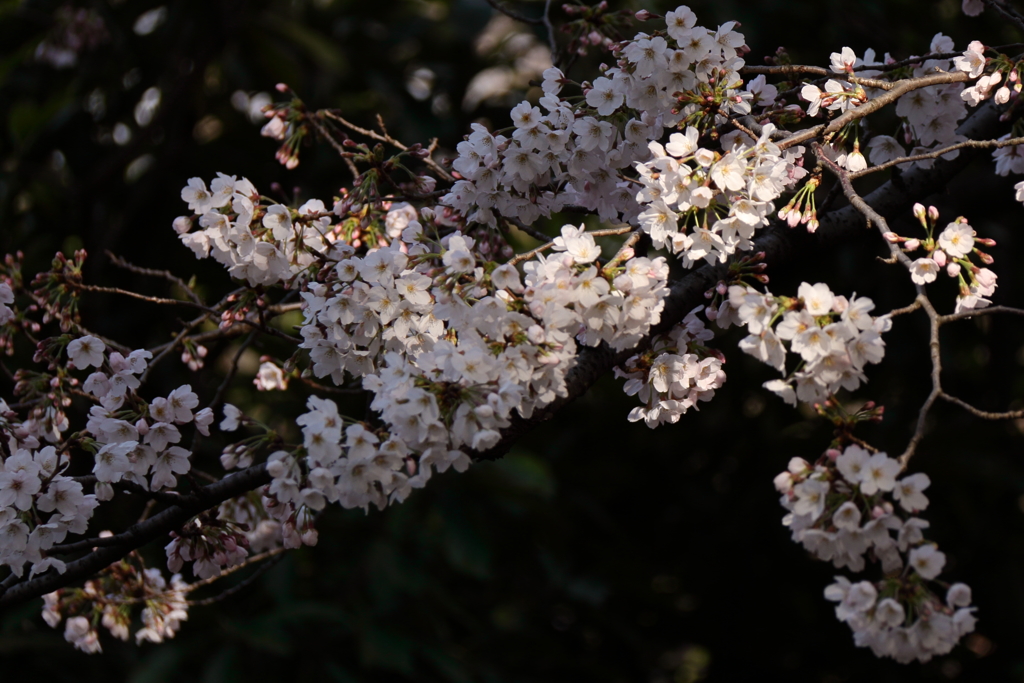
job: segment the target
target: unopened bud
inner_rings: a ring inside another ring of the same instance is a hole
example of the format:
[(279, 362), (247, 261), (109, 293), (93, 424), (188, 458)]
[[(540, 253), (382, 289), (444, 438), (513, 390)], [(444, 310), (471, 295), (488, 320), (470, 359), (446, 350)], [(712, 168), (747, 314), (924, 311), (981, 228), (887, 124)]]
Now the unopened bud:
[(920, 240), (916, 239), (911, 239), (906, 241), (904, 245), (904, 249), (909, 252), (917, 250), (920, 246)]
[(928, 206), (928, 215), (929, 219), (933, 222), (937, 221), (939, 217), (939, 212), (937, 208), (933, 206)]
[(176, 233), (180, 235), (189, 232), (192, 226), (192, 222), (190, 218), (185, 216), (180, 216), (175, 218), (172, 225)]
[(645, 9), (639, 11), (634, 14), (634, 16), (638, 21), (645, 22), (653, 17), (652, 13)]

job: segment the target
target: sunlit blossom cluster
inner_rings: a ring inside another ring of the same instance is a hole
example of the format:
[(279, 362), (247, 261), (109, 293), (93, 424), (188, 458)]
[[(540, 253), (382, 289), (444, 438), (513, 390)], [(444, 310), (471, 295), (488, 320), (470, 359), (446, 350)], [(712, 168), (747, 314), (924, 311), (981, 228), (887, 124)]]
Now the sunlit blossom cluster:
[(767, 123), (756, 141), (738, 131), (723, 140), (724, 154), (699, 146), (699, 130), (688, 126), (684, 133), (672, 133), (667, 144), (649, 143), (652, 160), (636, 165), (643, 188), (635, 195), (636, 202), (643, 209), (637, 219), (655, 246), (679, 255), (687, 268), (702, 260), (712, 264), (723, 261), (738, 250), (750, 250), (756, 230), (767, 225), (774, 211), (773, 200), (807, 174), (799, 164), (804, 148), (798, 147), (782, 152), (771, 140), (775, 126)]
[(643, 404), (631, 410), (628, 419), (632, 422), (643, 420), (651, 428), (666, 423), (675, 423), (691, 408), (698, 409), (698, 403), (711, 400), (726, 379), (721, 355), (703, 345), (714, 337), (713, 332), (705, 327), (703, 320), (697, 316), (705, 309), (701, 306), (693, 310), (667, 334), (655, 336), (646, 352), (629, 357), (621, 366), (614, 369), (615, 375), (626, 380), (623, 388), (627, 395), (636, 395)]
[(480, 126), (458, 147), (459, 155), (452, 166), (462, 177), (441, 201), (472, 223), (494, 224), (498, 215), (531, 223), (568, 205), (581, 206), (607, 220), (636, 221), (640, 212), (631, 183), (619, 177), (636, 163), (646, 162), (652, 157), (648, 144), (661, 138), (664, 130), (691, 123), (702, 130), (725, 121), (727, 116), (749, 114), (754, 106), (773, 105), (777, 92), (761, 78), (744, 87), (738, 72), (744, 66), (745, 37), (735, 29), (737, 22), (727, 22), (714, 31), (697, 25), (696, 15), (684, 5), (665, 15), (667, 30), (650, 35), (643, 32), (615, 47), (616, 63), (595, 80), (581, 84), (585, 98), (577, 104), (560, 96), (564, 86), (570, 82), (557, 67), (545, 71), (540, 108), (524, 101), (511, 111), (514, 129), (511, 138), (493, 134)]
[[(750, 334), (738, 343), (742, 350), (783, 373), (784, 378), (767, 382), (764, 386), (795, 407), (798, 401), (818, 404), (843, 388), (852, 391), (866, 381), (864, 369), (867, 364), (879, 363), (884, 355), (884, 342), (881, 335), (892, 327), (890, 316), (871, 317), (874, 304), (870, 298), (853, 296), (849, 298), (834, 294), (825, 283), (801, 283), (796, 298), (775, 296), (768, 292), (762, 293), (749, 286), (735, 285), (728, 288), (728, 298), (719, 309), (716, 321), (723, 328), (735, 323), (746, 326)], [(799, 355), (798, 365), (787, 373), (787, 351)]]
[[(301, 381), (315, 390), (364, 389), (371, 414), (352, 419), (332, 400), (311, 395), (296, 422), (302, 443), (293, 443), (231, 404), (224, 404), (220, 432), (243, 431), (220, 454), (225, 471), (264, 463), (270, 484), (190, 518), (172, 531), (164, 551), (171, 582), (133, 556), (105, 569), (101, 579), (46, 596), (43, 618), (83, 652), (100, 652), (99, 625), (128, 641), (136, 604), (143, 606), (135, 640), (158, 642), (173, 635), (187, 615), (185, 564), (198, 579), (213, 578), (260, 552), (317, 543), (316, 517), (330, 504), (367, 510), (401, 502), (440, 472), (466, 470), (474, 456), (501, 445), (504, 429), (570, 395), (569, 378), (582, 348), (603, 346), (630, 356), (614, 371), (638, 402), (627, 418), (653, 427), (672, 422), (714, 396), (725, 380), (724, 355), (710, 346), (715, 335), (700, 318), (747, 328), (739, 348), (784, 375), (763, 385), (790, 404), (819, 404), (866, 381), (865, 368), (883, 360), (890, 315), (874, 316), (871, 298), (837, 295), (825, 284), (802, 283), (794, 298), (758, 291), (734, 271), (716, 289), (722, 305), (696, 308), (667, 332), (651, 337), (669, 297), (669, 261), (648, 247), (679, 257), (683, 268), (726, 263), (774, 219), (818, 229), (814, 195), (823, 177), (804, 168), (805, 147), (785, 144), (789, 122), (852, 112), (885, 92), (859, 80), (913, 78), (944, 72), (966, 74), (969, 81), (910, 89), (895, 102), (899, 133), (870, 136), (865, 156), (858, 137), (868, 129), (855, 121), (827, 140), (824, 152), (851, 173), (965, 140), (955, 132), (970, 108), (989, 98), (1005, 105), (1022, 90), (1016, 67), (1003, 74), (978, 40), (953, 59), (953, 40), (938, 33), (920, 60), (898, 68), (869, 49), (860, 58), (848, 46), (830, 56), (831, 77), (796, 85), (805, 106), (786, 105), (764, 75), (743, 82), (745, 40), (732, 21), (710, 31), (684, 5), (664, 16), (666, 27), (609, 45), (613, 60), (595, 79), (575, 82), (555, 67), (544, 72), (541, 99), (511, 108), (511, 128), (497, 133), (475, 123), (442, 177), (452, 183), (430, 197), (438, 179), (419, 176), (417, 206), (343, 188), (332, 203), (312, 198), (296, 208), (266, 198), (244, 177), (190, 178), (180, 193), (190, 212), (172, 223), (181, 241), (198, 259), (212, 258), (247, 287), (225, 300), (219, 324), (260, 327), (272, 287), (284, 288), (302, 322), (280, 336), (295, 342), (289, 359), (262, 358), (253, 384), (259, 391), (282, 391)], [(78, 325), (73, 305), (40, 295), (25, 309), (15, 303), (26, 291), (0, 281), (0, 327), (41, 306), (43, 324), (59, 319), (62, 334), (37, 343), (36, 361), (66, 365), (59, 374), (17, 374), (15, 396), (31, 396), (25, 420), (0, 398), (0, 561), (17, 577), (66, 571), (67, 536), (86, 534), (97, 507), (124, 491), (175, 502), (181, 478), (195, 479), (189, 435), (209, 436), (215, 413), (187, 383), (158, 398), (144, 395), (153, 353), (116, 346)], [(885, 577), (876, 582), (838, 579), (824, 592), (859, 644), (904, 663), (946, 653), (975, 626), (969, 587), (955, 583), (941, 600), (932, 590), (946, 557), (923, 537), (927, 474), (901, 475), (901, 462), (855, 444), (827, 452), (814, 466), (796, 457), (776, 481), (794, 540), (818, 558), (858, 573), (877, 561)], [(961, 285), (956, 311), (986, 306), (997, 285), (991, 257), (977, 246), (993, 246), (961, 217), (937, 230), (937, 211), (915, 206), (927, 237), (885, 236), (911, 255), (910, 280), (928, 285), (943, 271)], [(515, 258), (504, 234), (510, 223), (542, 237), (534, 224), (567, 208), (626, 226), (633, 240), (613, 254), (583, 225), (564, 225), (550, 242)], [(281, 107), (270, 110), (264, 134), (285, 141), (278, 158), (294, 168), (304, 113)], [(1011, 145), (994, 151), (997, 174), (1024, 173), (1024, 155)], [(207, 347), (187, 339), (178, 348), (190, 369), (200, 369)], [(68, 477), (72, 451), (85, 452), (92, 475)], [(66, 413), (73, 396), (89, 402), (88, 415), (73, 427)], [(778, 213), (775, 201), (794, 194)]]
[[(991, 304), (989, 297), (994, 294), (997, 284), (997, 274), (983, 265), (989, 265), (994, 261), (990, 254), (981, 250), (978, 246), (995, 246), (995, 240), (979, 237), (964, 217), (958, 217), (935, 236), (939, 215), (937, 209), (916, 204), (913, 212), (927, 233), (925, 239), (909, 238), (890, 233), (885, 236), (891, 243), (900, 244), (904, 252), (910, 254), (922, 250), (925, 254), (910, 263), (910, 277), (915, 284), (924, 285), (935, 281), (941, 273), (957, 280), (959, 287), (954, 311), (983, 308)], [(982, 265), (975, 264), (972, 259), (977, 259)]]
[(930, 503), (923, 492), (931, 483), (924, 472), (901, 477), (901, 463), (882, 452), (872, 453), (853, 443), (841, 451), (831, 448), (814, 466), (800, 458), (792, 458), (786, 471), (777, 476), (774, 482), (782, 497), (780, 502), (789, 512), (782, 521), (792, 532), (792, 538), (817, 558), (854, 572), (864, 571), (867, 560), (879, 563), (884, 576), (880, 581), (852, 583), (841, 575), (825, 592), (825, 598), (838, 603), (835, 614), (852, 628), (857, 645), (904, 663), (915, 660), (925, 661), (950, 651), (963, 635), (974, 630), (975, 620), (970, 590), (965, 584), (953, 584), (942, 601), (932, 590), (946, 562), (945, 555), (923, 537), (929, 523), (916, 515)]

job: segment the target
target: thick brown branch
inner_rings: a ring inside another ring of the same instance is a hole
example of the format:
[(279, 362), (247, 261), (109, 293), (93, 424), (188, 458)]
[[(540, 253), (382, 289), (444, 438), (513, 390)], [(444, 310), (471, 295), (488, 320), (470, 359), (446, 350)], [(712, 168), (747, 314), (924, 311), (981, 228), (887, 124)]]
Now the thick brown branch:
[(863, 78), (847, 73), (838, 73), (822, 67), (802, 65), (781, 65), (777, 66), (745, 66), (741, 71), (742, 73), (789, 76), (814, 75), (831, 78), (837, 80), (846, 81), (862, 86), (885, 90), (892, 90), (895, 86), (895, 82), (868, 78)]
[(180, 527), (192, 517), (224, 501), (269, 483), (271, 479), (263, 463), (227, 476), (223, 479), (204, 487), (196, 494), (184, 496), (182, 501), (108, 539), (103, 539), (104, 545), (84, 556), (67, 564), (65, 573), (59, 574), (53, 570), (31, 579), (17, 580), (0, 592), (0, 608), (9, 607), (40, 596), (79, 580), (87, 578), (123, 557), (128, 553)]

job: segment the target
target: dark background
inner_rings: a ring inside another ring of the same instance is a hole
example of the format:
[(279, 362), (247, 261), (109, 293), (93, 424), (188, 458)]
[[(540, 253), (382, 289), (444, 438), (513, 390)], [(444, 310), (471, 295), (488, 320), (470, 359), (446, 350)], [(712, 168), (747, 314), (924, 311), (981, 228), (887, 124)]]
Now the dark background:
[[(632, 402), (610, 378), (519, 443), (507, 458), (436, 478), (429, 487), (383, 513), (333, 510), (322, 521), (319, 545), (289, 554), (257, 583), (215, 606), (194, 608), (177, 638), (163, 645), (126, 646), (102, 634), (105, 655), (83, 656), (41, 621), (38, 602), (0, 614), (1, 679), (171, 681), (327, 680), (332, 681), (733, 681), (785, 676), (798, 681), (1024, 680), (1024, 473), (1021, 425), (984, 423), (955, 408), (939, 404), (912, 468), (930, 474), (930, 535), (950, 558), (942, 578), (970, 583), (979, 609), (979, 632), (950, 655), (924, 665), (901, 666), (858, 649), (821, 594), (837, 571), (810, 558), (789, 539), (771, 480), (793, 455), (815, 458), (831, 439), (830, 426), (810, 414), (793, 411), (759, 387), (774, 371), (738, 353), (732, 333), (717, 343), (728, 354), (728, 381), (713, 402), (656, 432), (624, 420)], [(512, 68), (528, 46), (547, 43), (544, 34), (514, 23), (483, 52), (473, 42), (495, 15), (483, 0), (166, 2), (166, 20), (144, 37), (131, 30), (141, 12), (162, 6), (152, 2), (2, 2), (0, 15), (0, 251), (24, 250), (29, 269), (45, 267), (55, 250), (89, 250), (89, 281), (166, 295), (162, 283), (127, 275), (108, 264), (106, 248), (142, 265), (194, 276), (210, 298), (230, 287), (218, 265), (194, 260), (169, 227), (185, 209), (178, 192), (190, 176), (246, 175), (266, 194), (276, 181), (288, 199), (329, 198), (350, 178), (329, 149), (305, 148), (299, 168), (289, 172), (273, 160), (275, 147), (232, 102), (232, 94), (268, 92), (285, 81), (313, 107), (336, 107), (364, 126), (380, 111), (393, 134), (408, 143), (436, 137), (451, 151), (474, 120), (507, 126), (507, 108), (523, 99), (525, 82), (467, 112), (462, 97), (473, 77), (485, 68)], [(965, 18), (955, 1), (802, 2), (692, 2), (704, 26), (738, 18), (751, 48), (750, 64), (784, 44), (799, 62), (822, 64), (843, 45), (904, 57), (926, 51), (935, 31), (951, 35), (960, 48), (975, 37), (992, 46), (1022, 38), (996, 17)], [(946, 387), (986, 410), (1022, 407), (1022, 321), (992, 317), (950, 325), (943, 332)], [(1012, 201), (1014, 179), (995, 177), (986, 156), (930, 201), (949, 219), (965, 214), (981, 235), (996, 238), (997, 303), (1021, 304), (1022, 209)], [(902, 451), (929, 385), (925, 320), (908, 315), (887, 336), (887, 356), (855, 398), (885, 404), (885, 421), (864, 429), (863, 437), (894, 455)], [(883, 247), (871, 232), (866, 237), (772, 275), (771, 291), (792, 295), (801, 281), (827, 281), (836, 293), (872, 296), (882, 311), (908, 304), (914, 295), (905, 273), (879, 262)], [(83, 302), (86, 325), (137, 347), (162, 343), (186, 313), (97, 296)], [(285, 422), (302, 410), (303, 394), (255, 394), (250, 385), (258, 354), (283, 352), (270, 343), (247, 354), (228, 399), (257, 415)], [(66, 32), (66, 7), (104, 25), (71, 68), (58, 69), (35, 58), (37, 46)], [(213, 346), (206, 368), (194, 373), (172, 361), (154, 375), (153, 396), (188, 381), (209, 401), (236, 346)], [(150, 86), (162, 89), (162, 104), (146, 127), (134, 120), (135, 105)], [(416, 98), (405, 83), (429, 68), (434, 82)], [(951, 310), (955, 289), (942, 281), (929, 290)], [(544, 3), (524, 1), (515, 8), (536, 17)], [(909, 216), (892, 218), (898, 232), (913, 234)], [(881, 118), (876, 129), (891, 134), (896, 120)], [(586, 77), (589, 62), (582, 59), (570, 75)], [(163, 552), (155, 546), (145, 556), (160, 565)], [(219, 443), (197, 456), (214, 462)]]

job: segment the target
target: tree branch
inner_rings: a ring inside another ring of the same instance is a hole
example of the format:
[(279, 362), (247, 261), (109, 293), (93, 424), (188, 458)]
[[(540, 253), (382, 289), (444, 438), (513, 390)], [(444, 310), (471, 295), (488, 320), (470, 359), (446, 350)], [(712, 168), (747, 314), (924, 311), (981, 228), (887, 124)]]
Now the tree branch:
[(83, 557), (68, 563), (62, 575), (53, 570), (31, 579), (19, 580), (6, 587), (0, 586), (0, 609), (12, 606), (43, 595), (78, 580), (87, 578), (123, 557), (130, 552), (180, 527), (192, 517), (224, 501), (269, 483), (271, 479), (264, 464), (259, 464), (227, 476), (223, 479), (202, 488), (194, 494), (182, 497), (182, 501), (114, 536), (102, 540), (104, 544)]
[(943, 72), (918, 78), (898, 80), (892, 83), (893, 87), (881, 95), (853, 109), (847, 111), (829, 122), (799, 132), (786, 138), (778, 146), (783, 149), (812, 140), (819, 136), (826, 137), (840, 130), (849, 123), (869, 115), (890, 104), (906, 93), (928, 86), (970, 81), (968, 72), (956, 71), (958, 72)]
[[(603, 344), (595, 348), (585, 347), (577, 353), (576, 364), (566, 376), (567, 396), (558, 398), (546, 407), (537, 411), (528, 419), (513, 414), (510, 426), (502, 430), (502, 438), (493, 448), (475, 454), (476, 460), (492, 460), (503, 456), (522, 435), (538, 424), (545, 421), (585, 392), (604, 374), (650, 343), (652, 337), (670, 329), (695, 307), (706, 302), (704, 293), (727, 274), (727, 265), (720, 264), (691, 271), (671, 284), (660, 322), (636, 348), (618, 352)], [(863, 215), (851, 204), (820, 216), (821, 227), (812, 235), (789, 228), (779, 221), (754, 240), (753, 251), (763, 251), (770, 268), (777, 268), (814, 252), (832, 248), (843, 241), (864, 232)], [(967, 149), (954, 160), (938, 160), (931, 169), (915, 168), (902, 174), (898, 182), (887, 181), (863, 199), (879, 215), (895, 215), (909, 209), (915, 201), (942, 188), (981, 152)], [(975, 138), (993, 138), (1001, 134), (1008, 125), (998, 120), (999, 113), (990, 102), (980, 106), (958, 129), (956, 133)]]
[[(31, 579), (8, 578), (0, 584), (0, 608), (16, 605), (93, 575), (130, 552), (179, 528), (192, 517), (229, 499), (269, 483), (271, 479), (264, 464), (258, 464), (202, 488), (153, 516), (104, 541), (105, 545), (67, 564), (64, 575), (51, 571)], [(650, 342), (650, 338), (669, 329), (695, 307), (705, 302), (704, 292), (727, 273), (727, 264), (701, 267), (672, 282), (660, 322), (637, 348), (616, 352), (606, 345), (581, 349), (567, 377), (567, 394), (527, 419), (514, 415), (510, 426), (503, 430), (501, 440), (493, 448), (474, 454), (477, 460), (495, 459), (505, 454), (516, 440), (535, 425), (546, 420), (587, 390), (604, 374)], [(755, 239), (754, 251), (765, 251), (765, 260), (771, 267), (778, 267), (815, 252), (829, 248), (864, 231), (864, 218), (852, 204), (822, 215), (820, 228), (812, 235), (786, 227), (778, 222)], [(888, 181), (863, 199), (879, 215), (893, 215), (908, 209), (915, 200), (941, 188), (967, 165), (979, 151), (967, 149), (953, 161), (939, 161), (930, 169), (913, 169), (901, 175), (899, 183)], [(1001, 127), (995, 107), (987, 104), (978, 109), (957, 131), (965, 136), (990, 138), (998, 135)]]

